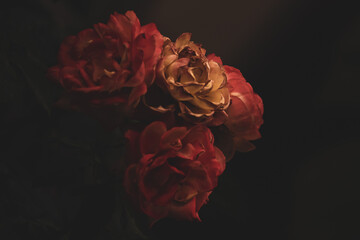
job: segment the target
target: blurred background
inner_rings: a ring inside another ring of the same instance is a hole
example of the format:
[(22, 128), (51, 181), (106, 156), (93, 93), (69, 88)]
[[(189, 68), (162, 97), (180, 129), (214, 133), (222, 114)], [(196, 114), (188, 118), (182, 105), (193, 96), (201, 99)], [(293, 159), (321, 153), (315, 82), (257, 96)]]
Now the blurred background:
[(57, 54), (61, 42), (67, 35), (74, 35), (98, 22), (106, 22), (111, 13), (134, 10), (143, 24), (154, 22), (162, 34), (174, 40), (183, 32), (192, 32), (194, 42), (202, 43), (207, 52), (220, 56), (225, 64), (239, 68), (247, 80), (264, 101), (264, 124), (261, 128), (262, 138), (254, 142), (258, 149), (248, 153), (237, 153), (219, 180), (219, 185), (210, 197), (210, 202), (200, 210), (201, 223), (182, 222), (166, 219), (159, 222), (151, 229), (143, 230), (152, 239), (278, 239), (305, 240), (360, 239), (359, 223), (360, 141), (360, 78), (360, 17), (358, 8), (346, 1), (233, 0), (211, 1), (130, 0), (126, 1), (114, 0), (42, 0), (26, 1), (14, 0), (1, 7), (0, 68), (1, 140), (0, 181), (0, 239), (137, 239), (142, 235), (132, 224), (133, 218), (121, 219), (114, 217), (115, 209), (126, 215), (127, 207), (117, 208), (113, 189), (117, 187), (110, 184), (101, 168), (100, 160), (113, 161), (122, 153), (115, 135), (104, 133), (95, 121), (80, 114), (52, 110), (51, 104), (59, 97), (59, 90), (44, 77), (47, 68), (56, 64)]

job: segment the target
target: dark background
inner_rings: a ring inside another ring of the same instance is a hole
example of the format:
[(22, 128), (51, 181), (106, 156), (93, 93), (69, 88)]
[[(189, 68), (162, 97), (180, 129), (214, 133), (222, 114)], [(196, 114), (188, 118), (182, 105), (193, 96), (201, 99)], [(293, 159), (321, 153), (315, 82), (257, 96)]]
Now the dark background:
[(160, 32), (174, 40), (183, 32), (192, 32), (194, 41), (203, 44), (209, 53), (215, 52), (225, 64), (238, 67), (264, 101), (264, 124), (261, 128), (262, 139), (255, 141), (256, 151), (236, 154), (220, 178), (219, 185), (210, 197), (210, 202), (200, 210), (201, 223), (180, 222), (166, 219), (159, 222), (151, 229), (143, 231), (153, 239), (207, 239), (211, 238), (236, 239), (317, 239), (360, 239), (359, 201), (360, 97), (359, 91), (360, 19), (357, 8), (349, 2), (269, 0), (238, 1), (232, 0), (210, 1), (181, 0), (132, 1), (108, 0), (95, 1), (47, 0), (21, 1), (13, 0), (7, 7), (1, 6), (0, 83), (1, 124), (0, 199), (0, 239), (134, 239), (141, 235), (135, 227), (133, 219), (124, 206), (118, 207), (119, 195), (114, 193), (120, 185), (105, 173), (103, 161), (115, 161), (122, 151), (116, 134), (104, 132), (96, 121), (80, 114), (53, 109), (51, 105), (59, 96), (60, 90), (44, 77), (47, 68), (56, 64), (57, 51), (64, 37), (77, 34), (81, 30), (99, 22), (105, 22), (113, 11), (121, 13), (133, 9), (143, 24), (155, 22)]

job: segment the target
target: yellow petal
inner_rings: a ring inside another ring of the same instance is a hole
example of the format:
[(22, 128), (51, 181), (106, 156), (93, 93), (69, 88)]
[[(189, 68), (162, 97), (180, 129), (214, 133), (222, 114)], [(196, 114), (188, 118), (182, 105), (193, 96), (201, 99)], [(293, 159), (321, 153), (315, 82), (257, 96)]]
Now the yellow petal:
[(214, 107), (207, 102), (209, 101), (204, 101), (203, 99), (196, 97), (195, 97), (190, 101), (189, 101), (193, 106), (197, 108), (197, 109), (194, 109), (195, 112), (198, 109), (207, 112), (215, 110), (214, 109)]
[(195, 43), (191, 41), (191, 42), (188, 43), (188, 45), (196, 54), (196, 56), (202, 57), (206, 55), (202, 54), (201, 48), (202, 49), (200, 45), (196, 44)]
[(194, 95), (200, 91), (202, 88), (203, 90), (203, 84), (195, 83), (193, 84), (189, 84), (184, 86), (185, 91), (186, 91), (192, 94), (193, 95)]
[(219, 64), (214, 61), (210, 60), (212, 61), (209, 61), (210, 70), (209, 79), (213, 80), (214, 82), (212, 91), (215, 91), (220, 88), (224, 87), (226, 84), (227, 79), (224, 71), (219, 65)]
[(206, 111), (203, 109), (198, 108), (188, 103), (189, 104), (185, 104), (181, 102), (179, 102), (179, 106), (181, 111), (180, 115), (184, 116), (189, 115), (197, 118), (208, 117), (212, 116), (214, 113), (214, 111)]
[(196, 79), (193, 75), (189, 73), (189, 71), (185, 72), (183, 72), (180, 77), (180, 83), (184, 84), (188, 83), (192, 83), (196, 81)]
[(225, 103), (225, 99), (221, 91), (218, 90), (210, 93), (206, 95), (200, 96), (198, 97), (201, 98), (203, 100), (216, 106), (220, 105)]
[(163, 47), (162, 56), (166, 56), (168, 55), (175, 54), (176, 52), (174, 48), (174, 46), (170, 39), (167, 38), (164, 42)]
[(182, 48), (188, 44), (191, 38), (192, 33), (184, 33), (180, 35), (175, 42), (175, 48), (179, 50), (177, 51), (181, 51)]
[(165, 67), (169, 65), (179, 58), (176, 56), (178, 55), (172, 54), (168, 55), (166, 55), (163, 59), (163, 64)]
[(171, 64), (170, 64), (166, 70), (167, 77), (168, 76), (170, 76), (176, 79), (178, 78), (179, 72), (179, 68), (184, 66), (188, 65), (188, 64), (190, 60), (189, 58), (181, 58), (179, 59), (178, 59)]

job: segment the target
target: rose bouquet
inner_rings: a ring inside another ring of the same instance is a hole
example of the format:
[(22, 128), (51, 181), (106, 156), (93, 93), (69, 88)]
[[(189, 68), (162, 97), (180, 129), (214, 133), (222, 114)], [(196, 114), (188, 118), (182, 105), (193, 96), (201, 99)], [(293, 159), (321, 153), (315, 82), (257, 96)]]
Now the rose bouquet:
[(198, 213), (200, 209), (208, 200), (209, 196), (218, 183), (218, 178), (224, 171), (226, 164), (232, 157), (235, 151), (249, 151), (255, 148), (250, 141), (260, 138), (259, 128), (262, 124), (263, 106), (261, 98), (257, 95), (238, 69), (223, 64), (222, 60), (214, 54), (206, 54), (206, 50), (199, 44), (192, 42), (190, 33), (184, 33), (174, 41), (162, 35), (154, 24), (141, 25), (134, 12), (128, 11), (124, 15), (116, 13), (112, 14), (107, 24), (99, 23), (90, 29), (83, 30), (75, 36), (67, 37), (60, 46), (57, 65), (48, 69), (48, 77), (62, 87), (64, 93), (55, 104), (59, 107), (84, 113), (96, 119), (109, 131), (119, 127), (126, 142), (124, 157), (111, 167), (122, 179), (124, 188), (134, 207), (144, 213), (153, 223), (160, 219), (168, 217), (183, 220), (200, 220)]

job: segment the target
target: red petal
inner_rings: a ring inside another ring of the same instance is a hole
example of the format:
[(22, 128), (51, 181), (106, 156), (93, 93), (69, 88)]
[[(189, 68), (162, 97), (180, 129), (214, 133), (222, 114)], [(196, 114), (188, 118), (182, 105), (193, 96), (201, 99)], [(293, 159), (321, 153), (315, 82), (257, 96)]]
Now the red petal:
[(210, 62), (211, 60), (214, 61), (220, 65), (223, 65), (221, 58), (217, 56), (213, 53), (208, 55), (207, 54), (207, 58)]
[(254, 140), (260, 138), (261, 136), (258, 130), (263, 122), (262, 116), (263, 110), (263, 105), (260, 97), (254, 94), (248, 94), (242, 95), (238, 94), (232, 98), (232, 103), (228, 110), (228, 120), (225, 124), (233, 134), (238, 135), (248, 140)]
[(105, 24), (101, 23), (98, 23), (94, 25), (94, 29), (98, 35), (102, 38), (103, 38), (105, 34), (109, 33), (110, 31), (109, 27)]
[(85, 48), (89, 46), (93, 41), (98, 39), (99, 37), (96, 31), (92, 29), (85, 29), (78, 33), (77, 38), (78, 38), (76, 43), (75, 46), (74, 45), (77, 55), (77, 56), (81, 56)]
[(192, 198), (192, 200), (191, 200), (185, 204), (181, 203), (173, 202), (168, 207), (168, 214), (169, 216), (179, 220), (188, 220), (190, 221), (195, 219), (200, 220), (197, 212), (196, 211), (196, 198)]
[(95, 86), (93, 87), (84, 87), (73, 89), (72, 88), (72, 92), (81, 93), (89, 94), (94, 93), (99, 93), (99, 91), (101, 91), (103, 87), (101, 86)]
[(84, 87), (83, 83), (80, 76), (79, 71), (76, 67), (70, 66), (66, 66), (62, 68), (60, 73), (62, 77), (61, 79), (61, 83), (66, 90), (71, 90)]
[(144, 53), (143, 57), (145, 62), (147, 60), (148, 60), (153, 57), (156, 45), (155, 37), (153, 36), (147, 36), (147, 38), (146, 39), (146, 35), (140, 35), (135, 39), (134, 44), (137, 49), (142, 49)]
[(137, 36), (140, 32), (140, 24), (139, 20), (134, 12), (135, 11), (127, 11), (125, 14), (125, 16), (129, 19), (132, 26), (132, 31), (133, 37), (134, 39), (136, 35)]
[[(185, 127), (174, 127), (162, 135), (160, 142), (160, 148), (162, 149), (166, 149), (173, 148), (178, 150), (182, 147), (181, 145), (181, 141), (187, 133), (187, 128)], [(177, 145), (180, 144), (180, 146)]]
[(228, 114), (224, 111), (216, 111), (213, 116), (213, 118), (208, 124), (208, 126), (219, 126), (223, 124), (227, 119), (228, 118)]
[(140, 204), (142, 211), (146, 214), (151, 218), (152, 218), (152, 224), (153, 224), (160, 219), (161, 219), (167, 216), (168, 214), (168, 208), (167, 206), (163, 206), (155, 205), (151, 202), (147, 201), (144, 199), (140, 199)]
[(184, 203), (190, 200), (198, 194), (198, 190), (193, 187), (189, 185), (179, 185), (178, 189), (177, 190), (175, 195), (174, 196), (174, 200), (180, 202), (184, 202)]
[(123, 87), (135, 87), (141, 85), (143, 82), (144, 84), (145, 71), (145, 67), (143, 62), (142, 62), (139, 67), (136, 71), (134, 76), (133, 76), (123, 84)]
[(218, 176), (222, 174), (225, 169), (226, 165), (226, 158), (223, 153), (220, 149), (214, 146), (216, 157), (216, 159), (219, 163), (220, 168), (219, 169), (217, 175)]
[(123, 42), (130, 42), (132, 38), (132, 26), (128, 18), (122, 14), (114, 13), (115, 14), (111, 15), (109, 20), (108, 25), (109, 26), (118, 34), (122, 41)]
[(241, 152), (246, 152), (251, 151), (255, 149), (255, 146), (250, 142), (240, 137), (235, 137), (234, 139), (234, 143), (237, 150)]
[(139, 181), (139, 187), (141, 191), (144, 195), (148, 201), (152, 201), (155, 205), (163, 205), (168, 203), (172, 200), (174, 195), (177, 190), (179, 181), (184, 177), (184, 173), (165, 162), (163, 165), (153, 168), (151, 164), (151, 169), (147, 170), (143, 168), (140, 174), (142, 176)]
[(208, 199), (208, 197), (211, 193), (213, 191), (211, 191), (207, 192), (199, 193), (196, 197), (196, 212), (198, 212), (202, 206), (206, 203), (207, 203)]
[(166, 125), (162, 122), (156, 121), (147, 126), (143, 131), (140, 137), (140, 147), (142, 154), (149, 154), (156, 153), (158, 150), (160, 142), (160, 140), (162, 136), (166, 131)]
[(208, 128), (203, 125), (196, 125), (189, 130), (187, 135), (186, 136), (183, 140), (183, 144), (190, 143), (197, 149), (199, 148), (202, 149), (207, 149), (213, 142), (213, 136), (211, 132)]
[(183, 179), (183, 183), (192, 187), (195, 189), (199, 192), (203, 192), (212, 190), (214, 186), (213, 187), (212, 181), (209, 176), (206, 170), (198, 161), (194, 162), (192, 161), (190, 164), (190, 169), (187, 174), (187, 176)]
[(177, 152), (177, 156), (181, 158), (190, 160), (194, 160), (194, 158), (203, 150), (195, 149), (194, 147), (191, 143), (187, 143), (186, 145), (182, 147), (182, 149)]

